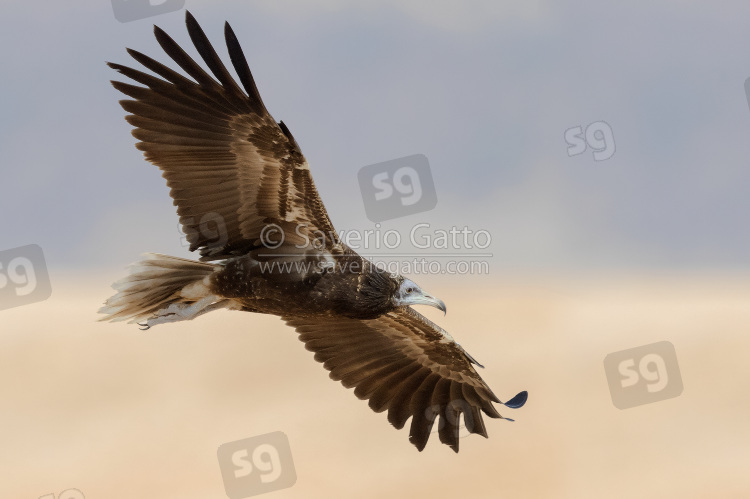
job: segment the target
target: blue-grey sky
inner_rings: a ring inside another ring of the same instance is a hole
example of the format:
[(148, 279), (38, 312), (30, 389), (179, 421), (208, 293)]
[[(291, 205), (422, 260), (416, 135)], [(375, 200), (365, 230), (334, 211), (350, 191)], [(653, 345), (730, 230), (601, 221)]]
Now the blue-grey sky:
[[(357, 182), (357, 170), (366, 165), (413, 154), (424, 154), (429, 158), (438, 198), (436, 209), (381, 224), (405, 232), (418, 221), (446, 229), (457, 224), (492, 233), (493, 266), (512, 268), (616, 268), (750, 269), (750, 112), (743, 86), (750, 73), (750, 5), (743, 2), (641, 2), (614, 5), (591, 1), (542, 2), (354, 1), (186, 1), (224, 60), (223, 21), (228, 20), (238, 35), (268, 109), (290, 127), (310, 162), (317, 186), (338, 230), (370, 229)], [(159, 170), (142, 159), (109, 80), (118, 76), (104, 61), (132, 63), (124, 48), (129, 46), (165, 62), (166, 58), (152, 35), (152, 24), (160, 25), (192, 54), (181, 11), (126, 23), (116, 21), (109, 0), (6, 1), (0, 21), (0, 59), (3, 74), (0, 96), (0, 211), (3, 220), (0, 250), (33, 243), (42, 246), (50, 266), (85, 268), (124, 266), (146, 250), (189, 256), (180, 242), (175, 211)], [(565, 130), (600, 121), (611, 127), (617, 152), (608, 160), (594, 161), (591, 151), (568, 157)]]

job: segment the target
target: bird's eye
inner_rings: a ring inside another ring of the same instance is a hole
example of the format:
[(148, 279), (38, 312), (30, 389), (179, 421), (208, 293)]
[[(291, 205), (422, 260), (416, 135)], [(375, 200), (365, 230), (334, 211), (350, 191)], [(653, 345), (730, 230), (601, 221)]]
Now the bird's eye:
[(406, 293), (408, 294), (413, 292), (413, 288), (410, 287), (406, 289)]

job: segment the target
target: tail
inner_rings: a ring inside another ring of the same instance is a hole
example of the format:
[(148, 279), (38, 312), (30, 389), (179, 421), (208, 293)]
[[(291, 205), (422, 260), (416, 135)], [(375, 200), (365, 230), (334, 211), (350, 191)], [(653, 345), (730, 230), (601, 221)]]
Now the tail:
[(221, 298), (211, 294), (208, 277), (221, 268), (221, 265), (205, 263), (156, 253), (146, 253), (143, 260), (130, 266), (128, 275), (112, 285), (117, 293), (106, 301), (98, 313), (107, 314), (99, 321), (128, 321), (132, 323), (155, 317), (172, 305), (171, 311), (202, 301), (201, 311)]

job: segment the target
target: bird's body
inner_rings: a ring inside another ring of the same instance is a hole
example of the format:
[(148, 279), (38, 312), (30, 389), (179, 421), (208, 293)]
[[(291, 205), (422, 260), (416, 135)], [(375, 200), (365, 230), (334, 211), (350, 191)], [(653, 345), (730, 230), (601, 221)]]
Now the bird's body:
[[(338, 238), (312, 180), (309, 166), (292, 134), (283, 122), (276, 123), (266, 110), (234, 33), (226, 24), (226, 39), (230, 57), (244, 90), (232, 78), (194, 18), (187, 13), (187, 27), (193, 43), (213, 75), (207, 73), (163, 31), (155, 27), (156, 38), (167, 53), (193, 80), (185, 77), (137, 51), (128, 50), (135, 59), (161, 78), (118, 64), (109, 65), (144, 87), (114, 81), (113, 86), (133, 99), (120, 101), (147, 160), (160, 167), (167, 182), (192, 251), (200, 250), (201, 262), (151, 253), (132, 268), (129, 275), (113, 285), (118, 292), (103, 306), (104, 320), (140, 322), (145, 327), (191, 319), (220, 308), (276, 315), (297, 330), (309, 351), (339, 380), (378, 412), (388, 409), (388, 420), (400, 429), (411, 416), (410, 440), (422, 451), (438, 415), (440, 440), (457, 451), (460, 413), (469, 432), (487, 436), (480, 410), (492, 417), (501, 417), (490, 402), (501, 403), (471, 366), (477, 362), (446, 332), (410, 307), (421, 303), (445, 310), (443, 302), (424, 292), (408, 278), (386, 272), (352, 250)], [(520, 408), (527, 398), (523, 391), (504, 405)]]
[(344, 253), (334, 258), (328, 252), (312, 251), (301, 256), (285, 254), (281, 257), (254, 256), (258, 254), (272, 255), (265, 249), (257, 250), (246, 256), (229, 260), (221, 270), (212, 276), (210, 281), (212, 290), (217, 294), (234, 300), (245, 310), (284, 316), (313, 317), (340, 316), (357, 319), (374, 319), (396, 308), (391, 299), (401, 282), (346, 247)]

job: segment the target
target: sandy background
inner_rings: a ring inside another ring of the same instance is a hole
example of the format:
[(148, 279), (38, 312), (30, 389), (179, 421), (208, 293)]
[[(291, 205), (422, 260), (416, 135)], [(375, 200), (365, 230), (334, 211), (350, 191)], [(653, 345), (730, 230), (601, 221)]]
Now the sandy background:
[[(409, 445), (407, 430), (398, 431), (333, 380), (277, 318), (225, 311), (212, 313), (193, 322), (159, 326), (145, 334), (132, 325), (97, 323), (95, 312), (121, 271), (92, 274), (52, 273), (53, 297), (43, 302), (0, 312), (0, 391), (4, 407), (0, 417), (0, 498), (35, 498), (77, 487), (87, 499), (144, 497), (225, 498), (216, 452), (220, 444), (281, 430), (289, 437), (297, 475), (297, 484), (267, 497), (745, 497), (750, 487), (750, 430), (748, 426), (750, 275), (713, 274), (501, 276), (488, 280), (430, 278), (420, 284), (445, 300), (450, 312), (444, 319), (425, 309), (487, 367), (481, 373), (502, 400), (525, 388), (531, 395), (524, 409), (500, 411), (516, 419), (515, 423), (486, 419), (490, 440), (475, 436), (462, 439), (458, 456), (433, 436), (422, 454)], [(602, 362), (606, 354), (662, 340), (671, 341), (676, 349), (685, 392), (676, 398), (625, 410), (613, 407)]]

